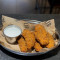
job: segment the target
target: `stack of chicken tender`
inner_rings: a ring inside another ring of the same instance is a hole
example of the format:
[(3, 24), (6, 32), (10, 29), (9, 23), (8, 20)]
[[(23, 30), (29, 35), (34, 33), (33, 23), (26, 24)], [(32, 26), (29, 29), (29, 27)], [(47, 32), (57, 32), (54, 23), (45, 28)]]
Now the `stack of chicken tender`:
[(22, 31), (22, 36), (18, 41), (18, 42), (21, 52), (28, 52), (33, 50), (34, 48), (36, 52), (39, 52), (41, 49), (46, 48), (53, 48), (55, 44), (53, 36), (49, 33), (48, 33), (44, 27), (45, 26), (39, 25), (41, 24), (36, 24), (35, 26), (35, 30), (33, 31), (27, 30), (29, 29), (24, 29), (23, 33)]

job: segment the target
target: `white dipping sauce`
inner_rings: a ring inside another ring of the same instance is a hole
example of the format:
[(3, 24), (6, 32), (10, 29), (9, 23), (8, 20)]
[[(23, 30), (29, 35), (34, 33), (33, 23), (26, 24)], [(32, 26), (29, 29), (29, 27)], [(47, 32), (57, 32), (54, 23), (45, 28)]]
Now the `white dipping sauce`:
[(18, 27), (14, 25), (11, 25), (7, 27), (4, 29), (4, 34), (9, 37), (16, 37), (20, 35), (21, 33), (21, 29)]

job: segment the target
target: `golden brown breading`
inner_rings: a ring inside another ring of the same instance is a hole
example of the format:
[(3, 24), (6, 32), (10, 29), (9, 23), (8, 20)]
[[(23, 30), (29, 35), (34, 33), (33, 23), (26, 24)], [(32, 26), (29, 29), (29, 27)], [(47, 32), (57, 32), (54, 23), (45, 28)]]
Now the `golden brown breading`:
[(45, 27), (39, 24), (38, 23), (35, 27), (35, 32), (39, 32), (42, 36), (42, 34), (46, 35), (46, 33), (47, 33), (45, 28), (43, 28)]
[(53, 48), (55, 43), (54, 40), (53, 36), (52, 35), (48, 33), (47, 35), (49, 36), (47, 36), (49, 40), (49, 44), (45, 47), (49, 48)]
[(47, 37), (47, 33), (45, 29), (42, 25), (38, 24), (35, 26), (35, 36), (37, 40), (42, 44), (40, 45), (46, 45), (50, 42), (49, 41)]
[(49, 44), (45, 47), (49, 48), (53, 48), (54, 46), (54, 40), (49, 40)]
[(49, 40), (47, 36), (46, 37), (42, 37), (40, 41), (41, 45), (48, 45), (49, 44)]
[(32, 46), (33, 47), (35, 43), (35, 37), (33, 33), (29, 30), (25, 29), (22, 33), (22, 35), (25, 39), (27, 46), (28, 50), (31, 50)]
[(21, 52), (27, 52), (26, 40), (25, 42), (24, 38), (21, 37), (19, 41), (18, 39), (18, 42)]
[(41, 48), (42, 50), (42, 47), (41, 46), (37, 41), (34, 46), (35, 50), (39, 52)]

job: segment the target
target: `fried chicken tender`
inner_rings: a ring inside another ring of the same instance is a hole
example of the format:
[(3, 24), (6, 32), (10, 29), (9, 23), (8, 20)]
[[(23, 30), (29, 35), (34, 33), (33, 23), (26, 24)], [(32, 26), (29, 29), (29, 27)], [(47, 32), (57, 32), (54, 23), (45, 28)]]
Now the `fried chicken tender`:
[(23, 30), (22, 35), (25, 39), (27, 46), (28, 50), (31, 50), (32, 46), (33, 47), (35, 43), (35, 36), (34, 35), (30, 30), (24, 29), (24, 32)]
[(24, 38), (21, 37), (19, 41), (18, 39), (18, 42), (21, 52), (27, 52), (26, 40), (25, 42)]
[(47, 33), (45, 29), (42, 25), (38, 24), (35, 26), (35, 36), (37, 40), (38, 40), (41, 45), (46, 45), (50, 42), (49, 41), (47, 37)]
[(34, 47), (37, 52), (41, 51), (39, 50), (42, 49), (41, 45), (37, 42), (36, 42), (34, 46)]
[(52, 35), (48, 33), (48, 35), (47, 33), (49, 40), (49, 44), (45, 47), (49, 48), (53, 48), (55, 44), (54, 39)]

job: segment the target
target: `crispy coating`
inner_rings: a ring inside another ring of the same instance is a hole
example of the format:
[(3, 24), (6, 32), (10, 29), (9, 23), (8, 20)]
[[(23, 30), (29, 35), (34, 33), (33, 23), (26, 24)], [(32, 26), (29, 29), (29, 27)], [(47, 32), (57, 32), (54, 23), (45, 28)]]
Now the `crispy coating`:
[(39, 50), (42, 49), (41, 45), (37, 42), (36, 42), (34, 46), (34, 47), (37, 52), (41, 51)]
[(25, 39), (27, 46), (28, 50), (31, 50), (32, 46), (33, 47), (35, 43), (35, 37), (33, 33), (29, 30), (25, 29), (22, 33), (22, 35)]
[(46, 29), (44, 28), (45, 27), (39, 24), (38, 23), (35, 27), (35, 31), (40, 33), (40, 35), (43, 35), (41, 34), (46, 35)]
[(48, 41), (47, 35), (46, 37), (42, 37), (40, 41), (41, 45), (48, 45), (49, 43), (49, 39)]
[[(18, 40), (18, 43), (21, 51), (24, 52), (31, 51), (33, 46), (37, 52), (41, 51), (39, 50), (45, 47), (49, 48), (53, 48), (55, 43), (54, 40), (53, 36), (49, 33), (48, 33), (44, 27), (45, 26), (43, 26), (39, 24), (38, 23), (35, 27), (35, 31), (33, 31), (33, 32), (27, 29), (24, 29), (23, 33), (22, 31), (22, 36), (24, 36), (19, 39), (21, 40)], [(24, 38), (23, 39), (23, 37), (24, 37)], [(36, 40), (35, 41), (35, 39), (36, 39)]]
[(54, 39), (51, 34), (47, 33), (49, 34), (47, 34), (49, 39), (49, 44), (45, 47), (49, 48), (53, 48), (55, 44)]
[(21, 52), (27, 52), (26, 40), (25, 42), (24, 38), (21, 37), (19, 41), (18, 39), (18, 42)]
[(47, 37), (47, 33), (45, 29), (42, 25), (38, 24), (35, 26), (35, 35), (36, 39), (40, 42), (41, 45), (46, 45), (50, 42), (49, 41)]

